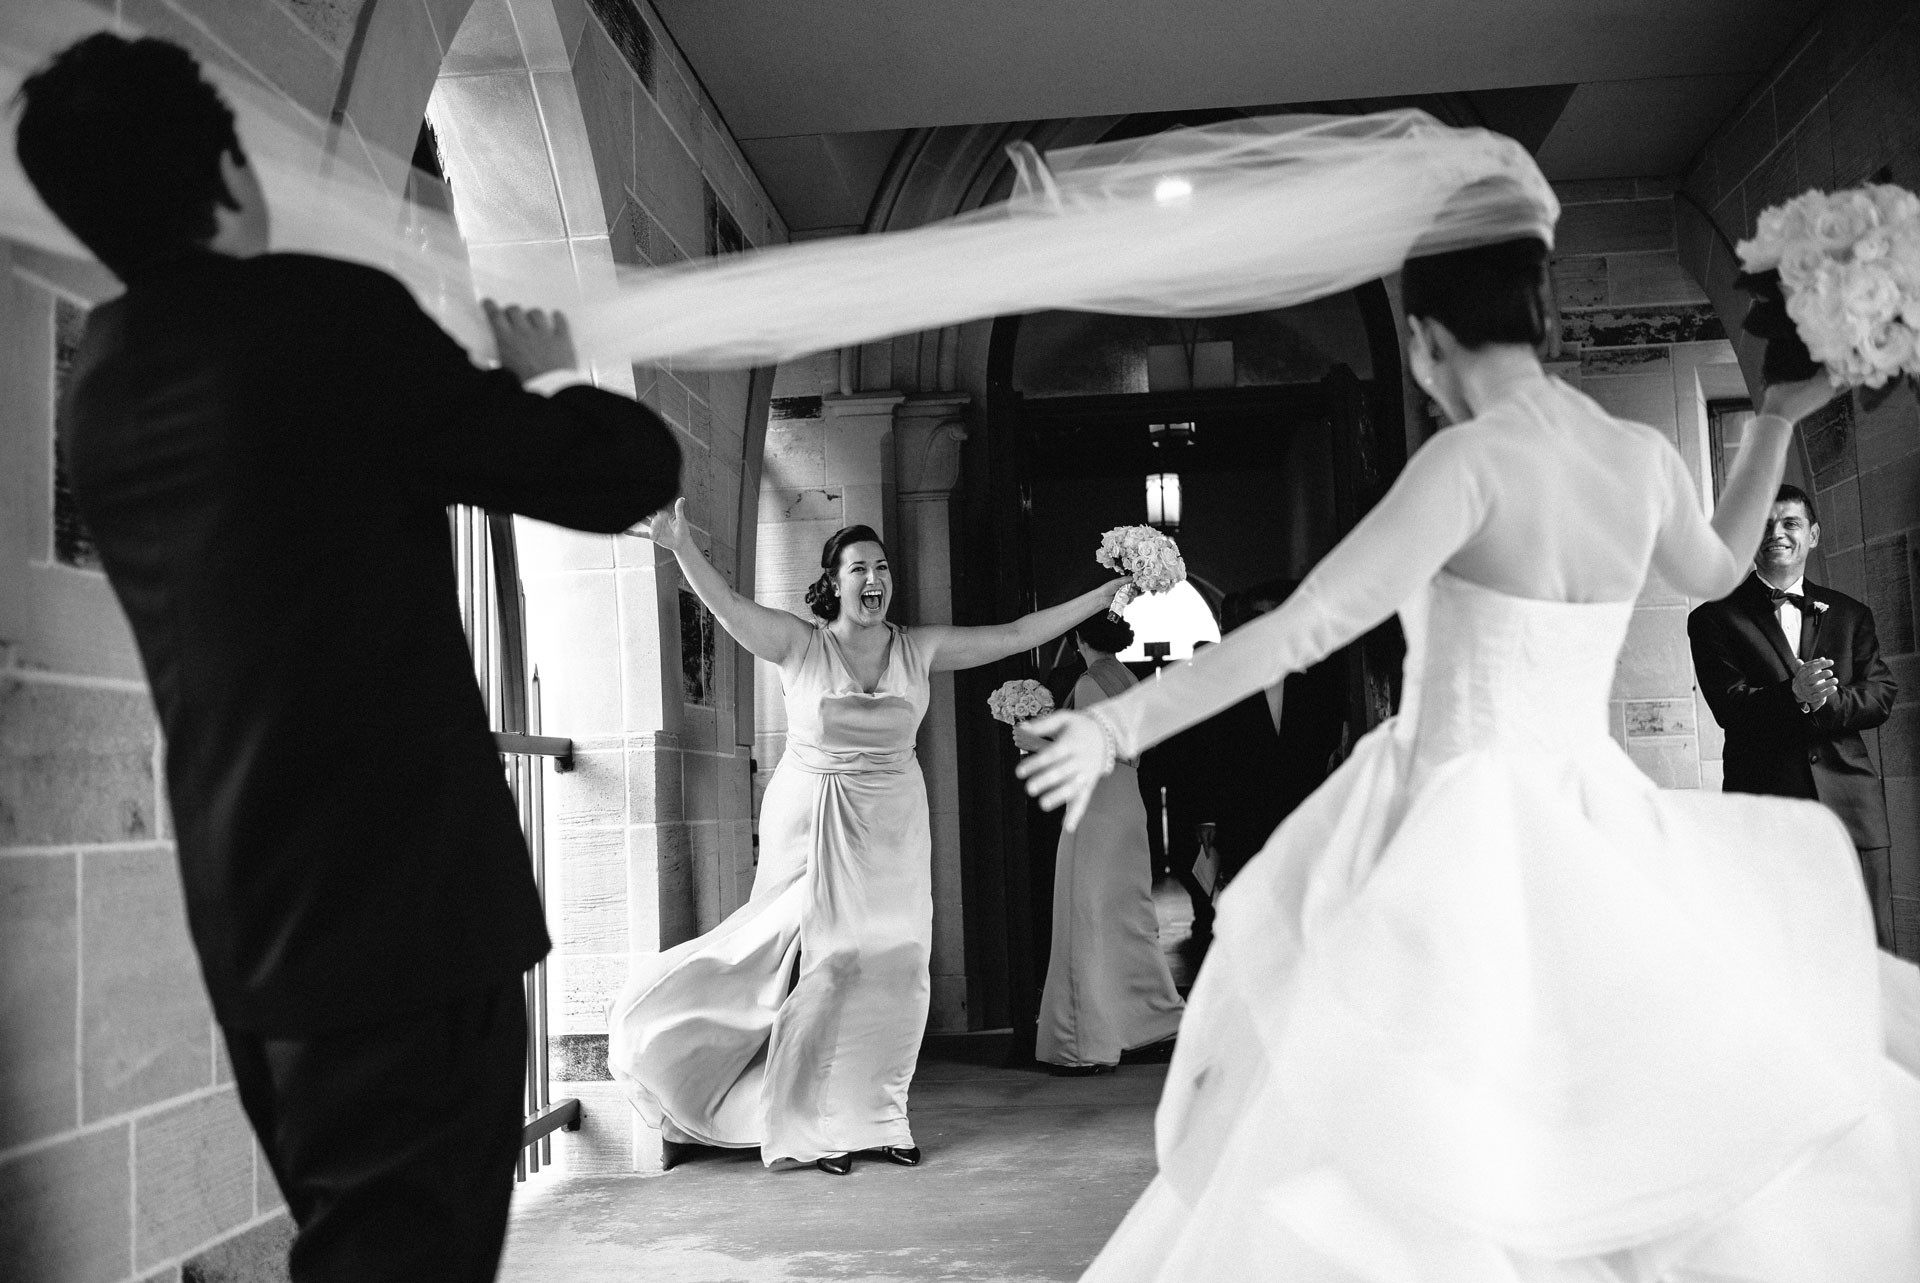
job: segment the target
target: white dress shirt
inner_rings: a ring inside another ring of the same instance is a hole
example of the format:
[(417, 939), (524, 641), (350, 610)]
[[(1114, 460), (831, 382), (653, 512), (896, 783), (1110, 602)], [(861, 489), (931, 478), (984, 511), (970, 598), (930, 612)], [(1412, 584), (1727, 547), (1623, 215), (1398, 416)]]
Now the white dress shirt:
[[(1805, 659), (1799, 652), (1803, 616), (1800, 608), (1791, 601), (1781, 600), (1776, 604), (1776, 614), (1790, 649), (1797, 659)], [(1785, 588), (1787, 592), (1805, 597), (1804, 575)], [(1762, 584), (1772, 592), (1774, 586), (1761, 577)]]

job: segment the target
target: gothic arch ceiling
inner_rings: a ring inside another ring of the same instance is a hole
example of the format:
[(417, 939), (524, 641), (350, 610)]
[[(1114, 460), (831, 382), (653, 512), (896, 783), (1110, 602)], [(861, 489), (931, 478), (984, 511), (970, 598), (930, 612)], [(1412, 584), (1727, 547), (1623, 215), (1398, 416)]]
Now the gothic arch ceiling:
[(1684, 165), (1821, 8), (1820, 0), (964, 0), (653, 0), (789, 222), (799, 234), (852, 230), (864, 224), (883, 178), (908, 132), (959, 126), (1319, 103), (1443, 102), (1447, 119), (1488, 124), (1534, 146), (1550, 178), (1573, 179), (1672, 175)]

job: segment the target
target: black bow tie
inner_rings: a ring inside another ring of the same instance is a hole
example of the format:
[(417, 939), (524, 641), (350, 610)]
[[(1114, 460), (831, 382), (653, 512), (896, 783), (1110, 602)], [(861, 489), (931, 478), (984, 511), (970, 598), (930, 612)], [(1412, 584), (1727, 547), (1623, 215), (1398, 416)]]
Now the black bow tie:
[(1804, 595), (1788, 592), (1783, 589), (1770, 589), (1770, 596), (1772, 604), (1777, 608), (1781, 602), (1789, 602), (1804, 613), (1809, 607), (1808, 599)]

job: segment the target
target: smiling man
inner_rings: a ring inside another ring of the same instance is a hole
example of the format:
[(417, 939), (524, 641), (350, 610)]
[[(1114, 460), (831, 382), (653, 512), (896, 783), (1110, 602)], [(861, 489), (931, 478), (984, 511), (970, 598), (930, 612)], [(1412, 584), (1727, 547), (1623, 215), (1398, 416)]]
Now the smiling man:
[(1889, 827), (1883, 787), (1860, 733), (1886, 722), (1896, 697), (1896, 686), (1879, 650), (1872, 613), (1866, 605), (1831, 588), (1805, 582), (1806, 562), (1821, 536), (1813, 500), (1796, 486), (1780, 487), (1751, 575), (1730, 596), (1695, 609), (1687, 625), (1699, 687), (1725, 734), (1724, 790), (1818, 799), (1843, 819), (1860, 855), (1881, 948), (1893, 950)]

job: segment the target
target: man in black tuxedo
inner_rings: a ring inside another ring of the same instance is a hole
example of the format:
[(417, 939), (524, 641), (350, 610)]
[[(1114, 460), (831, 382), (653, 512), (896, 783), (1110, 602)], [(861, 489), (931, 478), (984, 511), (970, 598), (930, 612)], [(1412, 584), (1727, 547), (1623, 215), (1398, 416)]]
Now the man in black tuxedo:
[(1700, 689), (1725, 733), (1724, 790), (1818, 799), (1843, 819), (1858, 850), (1872, 905), (1878, 944), (1893, 949), (1889, 826), (1882, 782), (1875, 771), (1860, 733), (1885, 722), (1896, 699), (1896, 686), (1879, 650), (1872, 613), (1866, 605), (1831, 588), (1804, 581), (1809, 551), (1818, 546), (1820, 530), (1814, 503), (1799, 487), (1781, 486), (1751, 576), (1727, 598), (1697, 607), (1687, 624)]
[(63, 442), (78, 502), (136, 636), (167, 743), (167, 776), (190, 929), (243, 1102), (299, 1227), (290, 1262), (294, 1280), (490, 1280), (497, 1266), (519, 1140), (525, 1044), (521, 975), (549, 949), (530, 863), (476, 685), (458, 611), (446, 506), (465, 502), (610, 534), (639, 521), (678, 492), (679, 451), (662, 422), (632, 401), (580, 385), (539, 396), (522, 382), (579, 383), (563, 321), (489, 308), (504, 368), (483, 373), (389, 275), (339, 261), (268, 253), (266, 208), (225, 105), (178, 46), (101, 34), (74, 45), (24, 85), (16, 145), (24, 169), (54, 212), (128, 287), (94, 313), (75, 366)]

